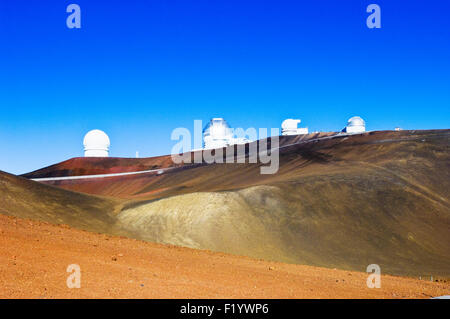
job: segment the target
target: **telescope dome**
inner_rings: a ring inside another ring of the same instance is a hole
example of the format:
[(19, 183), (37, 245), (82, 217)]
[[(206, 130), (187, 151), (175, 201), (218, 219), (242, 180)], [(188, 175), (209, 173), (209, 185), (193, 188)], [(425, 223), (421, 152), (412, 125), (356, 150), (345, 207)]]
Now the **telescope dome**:
[(283, 121), (281, 125), (282, 129), (289, 130), (296, 130), (298, 126), (298, 124), (302, 121), (298, 119), (287, 119)]
[(110, 140), (107, 134), (100, 130), (95, 129), (90, 131), (85, 135), (83, 143), (84, 145), (85, 157), (108, 157), (109, 155)]
[(365, 126), (365, 122), (362, 118), (358, 116), (354, 116), (348, 120), (348, 122), (347, 126)]
[(205, 149), (219, 148), (228, 146), (232, 138), (232, 131), (230, 127), (226, 121), (222, 118), (212, 118), (208, 124), (205, 127), (203, 131), (204, 145)]
[(281, 126), (282, 130), (282, 135), (293, 135), (308, 134), (308, 128), (298, 128), (298, 124), (302, 121), (299, 119), (287, 119), (282, 122)]
[(347, 133), (353, 134), (354, 133), (361, 133), (366, 131), (365, 122), (362, 118), (358, 116), (354, 116), (349, 119), (346, 128), (343, 130)]

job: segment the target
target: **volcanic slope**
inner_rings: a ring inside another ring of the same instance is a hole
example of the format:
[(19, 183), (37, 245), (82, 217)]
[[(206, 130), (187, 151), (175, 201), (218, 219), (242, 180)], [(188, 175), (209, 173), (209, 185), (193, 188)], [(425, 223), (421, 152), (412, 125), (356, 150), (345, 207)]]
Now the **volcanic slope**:
[(109, 157), (105, 158), (99, 157), (80, 157), (74, 158), (22, 175), (22, 176), (30, 179), (34, 178), (51, 177), (75, 176), (104, 174), (109, 174), (142, 171), (174, 166), (170, 156), (158, 156), (160, 157), (144, 158), (123, 158)]
[(450, 181), (449, 130), (372, 132), (350, 136), (338, 136), (311, 138), (302, 141), (297, 137), (281, 137), (280, 168), (276, 175), (260, 175), (261, 164), (216, 164), (181, 168), (161, 174), (145, 174), (101, 179), (51, 182), (55, 185), (82, 192), (112, 196), (123, 199), (123, 208), (117, 216), (116, 225), (134, 233), (139, 238), (149, 241), (225, 252), (270, 260), (344, 269), (363, 270), (370, 264), (379, 264), (384, 273), (407, 275), (450, 275), (450, 212), (449, 197)]
[(73, 192), (58, 188), (42, 184), (0, 171), (0, 214), (49, 222), (56, 224), (63, 224), (93, 232), (121, 235), (131, 235), (126, 232), (120, 230), (115, 227), (116, 216), (118, 212), (118, 202), (113, 199), (104, 198)]

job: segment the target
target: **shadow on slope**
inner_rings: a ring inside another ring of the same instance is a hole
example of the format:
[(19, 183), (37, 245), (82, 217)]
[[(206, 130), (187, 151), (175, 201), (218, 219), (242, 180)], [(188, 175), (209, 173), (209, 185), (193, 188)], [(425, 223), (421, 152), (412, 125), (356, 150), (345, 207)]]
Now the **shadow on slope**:
[(39, 220), (49, 222), (55, 224), (65, 224), (88, 231), (121, 235), (129, 234), (114, 227), (116, 215), (118, 211), (118, 204), (116, 200), (108, 199), (69, 191), (27, 180), (23, 178), (0, 171), (0, 213), (7, 215), (23, 218)]

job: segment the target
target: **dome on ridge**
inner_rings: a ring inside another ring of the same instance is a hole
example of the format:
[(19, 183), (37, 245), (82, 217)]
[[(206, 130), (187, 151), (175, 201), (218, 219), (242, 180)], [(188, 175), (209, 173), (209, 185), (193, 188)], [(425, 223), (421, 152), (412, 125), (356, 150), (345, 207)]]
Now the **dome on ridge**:
[(85, 135), (83, 143), (84, 145), (85, 157), (108, 157), (109, 155), (110, 140), (107, 134), (100, 130), (95, 129), (90, 131)]

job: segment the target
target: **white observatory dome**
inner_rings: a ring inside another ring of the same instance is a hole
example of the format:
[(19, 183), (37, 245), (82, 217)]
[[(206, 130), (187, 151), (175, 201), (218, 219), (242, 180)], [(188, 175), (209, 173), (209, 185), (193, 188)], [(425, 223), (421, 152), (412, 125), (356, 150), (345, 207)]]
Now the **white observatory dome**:
[(282, 130), (282, 135), (291, 135), (308, 134), (308, 128), (298, 128), (298, 124), (302, 121), (299, 119), (287, 119), (282, 122), (281, 126)]
[(302, 120), (296, 119), (287, 119), (283, 121), (281, 126), (283, 130), (284, 129), (292, 129), (296, 130), (298, 125), (301, 121)]
[(108, 157), (109, 155), (110, 140), (108, 136), (105, 132), (95, 129), (97, 130), (92, 130), (85, 135), (83, 144), (84, 144), (85, 157)]
[(362, 118), (358, 116), (354, 116), (348, 120), (348, 122), (347, 126), (365, 126), (365, 122)]
[(232, 131), (226, 121), (222, 118), (213, 118), (205, 127), (203, 131), (204, 143), (204, 148), (207, 149), (221, 148), (229, 145), (232, 138)]
[(348, 120), (347, 126), (344, 130), (348, 133), (358, 133), (365, 132), (365, 122), (362, 118), (358, 116), (354, 116)]

